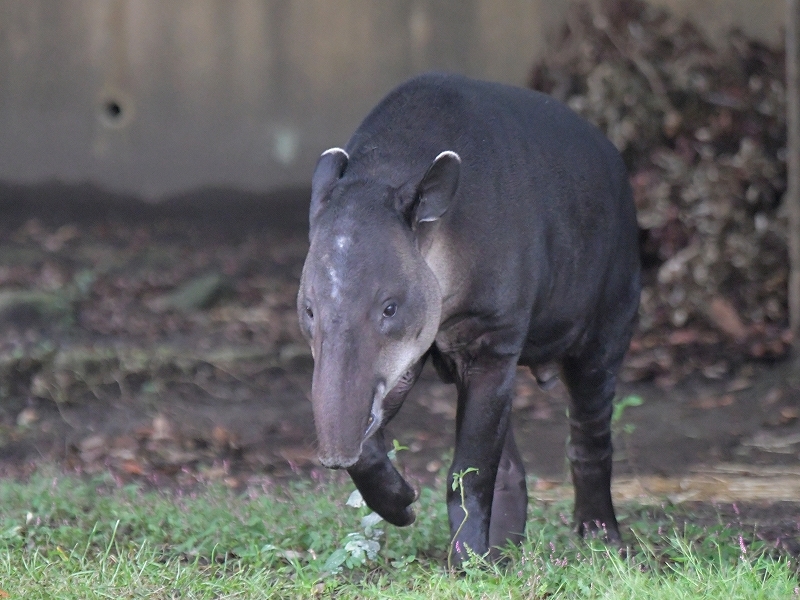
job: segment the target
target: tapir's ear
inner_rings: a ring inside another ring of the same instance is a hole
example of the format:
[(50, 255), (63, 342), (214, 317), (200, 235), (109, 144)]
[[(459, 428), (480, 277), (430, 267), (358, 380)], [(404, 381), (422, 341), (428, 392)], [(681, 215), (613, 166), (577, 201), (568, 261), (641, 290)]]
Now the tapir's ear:
[(408, 219), (415, 230), (418, 223), (434, 221), (440, 218), (447, 210), (458, 186), (461, 160), (458, 154), (452, 151), (444, 151), (437, 156), (416, 188), (415, 200)]
[(347, 165), (349, 158), (348, 154), (343, 149), (334, 147), (327, 150), (321, 154), (316, 165), (312, 179), (312, 188), (309, 218), (312, 227), (317, 216), (327, 201), (331, 190), (343, 173)]

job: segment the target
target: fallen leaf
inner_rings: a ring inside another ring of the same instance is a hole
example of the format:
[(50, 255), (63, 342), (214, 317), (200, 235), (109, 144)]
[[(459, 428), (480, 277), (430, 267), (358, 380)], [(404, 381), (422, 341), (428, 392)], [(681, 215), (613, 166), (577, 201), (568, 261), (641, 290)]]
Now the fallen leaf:
[(434, 397), (421, 399), (420, 401), (431, 413), (441, 415), (452, 420), (456, 418), (456, 407), (453, 402), (446, 398)]
[(719, 329), (739, 342), (744, 341), (747, 336), (747, 329), (743, 323), (737, 311), (727, 299), (720, 296), (717, 296), (712, 299), (708, 309), (708, 315), (713, 324)]
[(128, 448), (113, 448), (108, 452), (108, 456), (113, 459), (120, 461), (134, 460), (136, 456), (135, 450)]
[(442, 466), (442, 462), (434, 459), (426, 464), (426, 470), (430, 473), (434, 473), (440, 470)]
[(726, 391), (731, 393), (736, 392), (742, 391), (749, 388), (753, 386), (752, 380), (745, 377), (739, 377), (731, 381), (727, 386)]
[(161, 448), (157, 453), (165, 462), (168, 465), (184, 465), (188, 463), (196, 462), (200, 457), (198, 453), (184, 450), (174, 447), (169, 447), (165, 448)]
[(800, 444), (800, 433), (794, 433), (786, 435), (778, 435), (765, 431), (759, 431), (750, 438), (742, 442), (742, 446), (749, 446), (763, 451), (783, 454), (794, 453), (796, 444)]
[(533, 486), (534, 490), (539, 491), (551, 490), (561, 485), (561, 482), (554, 481), (542, 479), (536, 479)]
[(796, 407), (790, 406), (792, 407), (787, 406), (780, 409), (781, 424), (787, 424), (792, 422), (796, 420), (800, 417), (800, 410)]
[(36, 422), (39, 418), (38, 412), (35, 408), (29, 407), (20, 412), (17, 417), (16, 422), (18, 426), (23, 427), (27, 427), (31, 425)]
[(727, 362), (723, 360), (710, 365), (708, 365), (702, 368), (702, 372), (704, 376), (710, 379), (720, 379), (725, 376), (728, 372), (729, 367)]
[(145, 471), (142, 465), (138, 461), (132, 460), (128, 460), (123, 462), (120, 466), (121, 470), (128, 474), (135, 475), (143, 475)]
[(56, 252), (62, 249), (65, 243), (79, 236), (79, 230), (73, 225), (69, 224), (62, 226), (51, 235), (47, 236), (42, 244), (49, 252)]
[(694, 408), (707, 409), (711, 409), (729, 406), (734, 403), (735, 400), (733, 394), (727, 394), (718, 397), (714, 396), (711, 396), (700, 398), (689, 403), (689, 405)]
[(762, 400), (762, 403), (768, 406), (774, 404), (783, 397), (783, 391), (778, 387), (774, 387), (766, 394)]
[(153, 428), (149, 425), (144, 425), (137, 427), (134, 431), (134, 435), (139, 439), (143, 440), (151, 438), (153, 434)]
[(152, 424), (152, 430), (151, 439), (155, 441), (161, 441), (174, 439), (174, 433), (170, 421), (163, 415), (159, 414), (154, 417)]
[(81, 460), (85, 463), (90, 463), (94, 462), (105, 455), (108, 445), (108, 441), (106, 436), (102, 434), (96, 434), (83, 439), (79, 444), (79, 449)]
[(696, 342), (698, 338), (698, 331), (693, 329), (687, 329), (685, 328), (676, 330), (670, 333), (668, 337), (668, 343), (671, 345), (684, 345)]
[(118, 460), (133, 460), (139, 449), (139, 442), (133, 436), (127, 435), (121, 435), (114, 438), (110, 442), (110, 447), (109, 456)]
[(220, 425), (216, 425), (211, 432), (211, 440), (214, 446), (220, 449), (235, 448), (238, 446), (236, 435), (228, 429)]

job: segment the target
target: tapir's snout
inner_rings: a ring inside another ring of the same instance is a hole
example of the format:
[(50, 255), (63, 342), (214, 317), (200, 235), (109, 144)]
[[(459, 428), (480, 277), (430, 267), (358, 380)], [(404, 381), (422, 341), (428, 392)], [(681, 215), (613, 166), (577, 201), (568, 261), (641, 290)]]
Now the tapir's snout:
[(383, 419), (382, 403), (386, 393), (386, 384), (382, 379), (368, 382), (359, 377), (342, 377), (342, 372), (338, 371), (335, 375), (326, 372), (326, 361), (324, 358), (317, 366), (312, 387), (312, 400), (318, 444), (318, 460), (326, 468), (337, 469), (352, 467), (360, 458), (364, 441), (370, 437), (379, 429)]
[(363, 436), (359, 433), (357, 434), (343, 422), (341, 427), (337, 424), (327, 425), (316, 420), (316, 424), (318, 443), (317, 455), (320, 463), (327, 468), (335, 469), (348, 468), (355, 464), (360, 456), (363, 443)]
[[(387, 387), (384, 380), (379, 380), (373, 391), (371, 408), (364, 427), (363, 426), (357, 453), (345, 453), (341, 452), (342, 445), (337, 447), (328, 445), (324, 447), (321, 442), (318, 454), (318, 459), (323, 466), (333, 469), (348, 468), (354, 465), (360, 458), (364, 442), (377, 432), (380, 428), (384, 420), (383, 401), (386, 395)], [(323, 440), (318, 425), (318, 439)]]
[(352, 423), (346, 421), (343, 415), (341, 420), (327, 421), (315, 416), (318, 444), (318, 458), (320, 463), (327, 468), (336, 469), (352, 467), (359, 459), (365, 437), (363, 427), (354, 428)]

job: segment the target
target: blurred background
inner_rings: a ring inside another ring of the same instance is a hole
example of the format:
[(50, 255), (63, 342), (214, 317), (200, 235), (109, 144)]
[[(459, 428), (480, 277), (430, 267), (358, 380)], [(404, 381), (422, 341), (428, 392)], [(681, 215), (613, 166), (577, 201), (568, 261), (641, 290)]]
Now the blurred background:
[[(635, 193), (645, 274), (640, 323), (622, 373), (616, 425), (616, 473), (676, 476), (711, 468), (718, 483), (732, 472), (761, 476), (771, 469), (794, 469), (800, 454), (800, 383), (787, 365), (791, 339), (787, 314), (786, 97), (783, 50), (785, 3), (781, 0), (600, 0), (589, 2), (538, 0), (337, 0), (0, 0), (0, 474), (25, 474), (47, 460), (81, 472), (108, 471), (120, 479), (191, 482), (220, 478), (235, 488), (253, 477), (286, 478), (317, 470), (309, 394), (312, 360), (296, 325), (295, 296), (307, 243), (308, 180), (320, 151), (344, 143), (371, 107), (394, 86), (420, 71), (443, 70), (539, 89), (560, 99), (605, 131), (626, 159)], [(408, 449), (403, 458), (411, 477), (423, 482), (438, 475), (453, 441), (455, 392), (427, 370), (391, 430)], [(514, 427), (529, 471), (544, 480), (563, 480), (566, 425), (563, 385), (542, 392), (528, 372), (518, 372)], [(797, 472), (786, 493), (800, 495)]]

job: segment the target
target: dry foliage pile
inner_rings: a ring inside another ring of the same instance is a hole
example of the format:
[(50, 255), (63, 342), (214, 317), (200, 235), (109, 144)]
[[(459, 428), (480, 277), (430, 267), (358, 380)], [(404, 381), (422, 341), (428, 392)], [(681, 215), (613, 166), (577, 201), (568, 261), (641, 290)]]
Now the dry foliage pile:
[[(601, 128), (623, 154), (629, 167), (637, 208), (646, 273), (640, 318), (641, 342), (645, 347), (659, 345), (683, 346), (687, 344), (725, 345), (742, 357), (771, 358), (783, 356), (788, 350), (786, 219), (780, 207), (786, 184), (785, 146), (786, 142), (784, 50), (771, 48), (732, 31), (721, 47), (712, 46), (696, 26), (638, 0), (610, 0), (593, 5), (575, 5), (549, 56), (531, 70), (530, 86), (557, 97)], [(659, 372), (674, 367), (674, 360), (661, 354)]]

